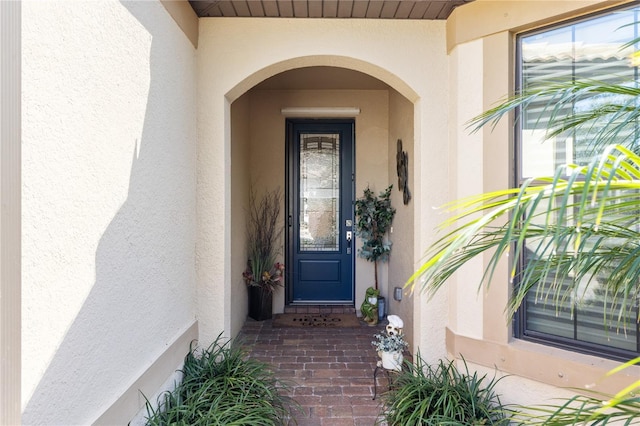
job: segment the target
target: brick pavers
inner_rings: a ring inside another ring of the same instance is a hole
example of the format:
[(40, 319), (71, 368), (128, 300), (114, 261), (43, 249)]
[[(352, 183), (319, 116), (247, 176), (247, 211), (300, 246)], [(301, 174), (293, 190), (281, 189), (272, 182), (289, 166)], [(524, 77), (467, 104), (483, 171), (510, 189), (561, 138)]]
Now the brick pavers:
[[(364, 325), (358, 328), (319, 329), (315, 328), (273, 328), (270, 321), (256, 322), (248, 319), (239, 336), (249, 352), (250, 356), (270, 364), (279, 379), (287, 381), (291, 386), (291, 396), (302, 406), (303, 412), (296, 417), (297, 424), (301, 426), (316, 426), (369, 425), (382, 424), (380, 415), (381, 407), (379, 399), (373, 400), (373, 374), (377, 360), (375, 350), (371, 345), (372, 335), (384, 326), (371, 327)], [(385, 379), (379, 376), (378, 393), (385, 390)]]

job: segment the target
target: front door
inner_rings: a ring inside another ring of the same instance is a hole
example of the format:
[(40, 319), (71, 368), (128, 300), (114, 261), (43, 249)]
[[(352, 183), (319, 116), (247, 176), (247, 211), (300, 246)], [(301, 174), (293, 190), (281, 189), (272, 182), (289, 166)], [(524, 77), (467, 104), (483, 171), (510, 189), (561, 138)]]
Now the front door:
[(354, 304), (354, 229), (353, 225), (354, 149), (354, 120), (294, 120), (287, 120), (287, 212), (288, 216), (287, 231), (287, 303)]

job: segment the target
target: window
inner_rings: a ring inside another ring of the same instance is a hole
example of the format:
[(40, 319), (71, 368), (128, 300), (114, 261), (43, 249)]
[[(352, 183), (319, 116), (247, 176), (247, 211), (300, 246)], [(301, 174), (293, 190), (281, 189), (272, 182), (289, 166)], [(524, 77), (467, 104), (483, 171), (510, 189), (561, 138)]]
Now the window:
[[(586, 80), (596, 80), (619, 84), (636, 84), (638, 68), (631, 65), (630, 54), (638, 50), (638, 46), (622, 47), (627, 43), (640, 37), (640, 7), (612, 10), (575, 22), (521, 35), (517, 38), (518, 60), (518, 87), (525, 90), (543, 82)], [(637, 315), (638, 303), (634, 302), (635, 313), (605, 327), (603, 308), (621, 302), (604, 296), (596, 283), (580, 303), (568, 297), (559, 304), (548, 299), (543, 281), (529, 295), (520, 311), (516, 327), (517, 337), (583, 352), (621, 359), (635, 357), (640, 352)], [(522, 111), (516, 138), (518, 158), (517, 171), (518, 186), (528, 177), (553, 175), (558, 167), (569, 163), (586, 164), (596, 153), (588, 143), (593, 128), (569, 131), (545, 140), (545, 124), (549, 119), (548, 99), (540, 99)], [(595, 96), (565, 108), (560, 113), (565, 116), (577, 113), (603, 100)], [(520, 261), (521, 265), (526, 265), (534, 254), (533, 250), (525, 253)], [(638, 140), (635, 134), (620, 134), (616, 138)], [(541, 241), (528, 241), (526, 247), (535, 248)], [(602, 282), (607, 277), (589, 277), (595, 282)]]

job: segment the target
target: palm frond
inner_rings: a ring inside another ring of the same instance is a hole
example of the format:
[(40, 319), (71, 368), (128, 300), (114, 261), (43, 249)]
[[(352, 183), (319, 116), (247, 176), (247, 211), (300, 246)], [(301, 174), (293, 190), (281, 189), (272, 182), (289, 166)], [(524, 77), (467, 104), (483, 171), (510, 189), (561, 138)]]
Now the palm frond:
[[(541, 115), (535, 123), (536, 127), (546, 130), (548, 139), (570, 130), (583, 129), (589, 132), (590, 148), (596, 151), (614, 140), (618, 143), (630, 147), (635, 144), (634, 132), (640, 116), (640, 88), (635, 80), (621, 84), (592, 80), (581, 80), (564, 82), (545, 82), (521, 92), (509, 98), (502, 99), (499, 104), (471, 120), (468, 124), (470, 129), (474, 132), (487, 125), (494, 127), (503, 117), (516, 110), (523, 110), (535, 104), (547, 114), (543, 121)], [(587, 100), (595, 104), (582, 113), (574, 111), (575, 104)]]
[[(562, 303), (595, 288), (602, 283), (606, 283), (606, 297), (615, 302), (630, 301), (639, 296), (637, 286), (640, 270), (640, 235), (636, 225), (640, 211), (640, 181), (637, 174), (640, 169), (640, 157), (623, 146), (612, 146), (587, 166), (572, 166), (573, 172), (568, 178), (560, 171), (552, 178), (542, 180), (540, 185), (530, 181), (518, 189), (493, 192), (465, 199), (447, 206), (447, 210), (456, 214), (444, 224), (444, 234), (427, 250), (424, 262), (406, 284), (413, 287), (416, 280), (420, 280), (422, 289), (431, 295), (439, 289), (455, 271), (480, 254), (489, 253), (489, 264), (478, 284), (488, 286), (496, 269), (505, 255), (510, 254), (515, 258), (527, 253), (529, 264), (518, 278), (519, 285), (514, 291), (507, 312), (511, 316), (523, 302), (528, 292), (535, 287), (541, 296)], [(612, 303), (604, 318), (626, 319), (634, 305), (629, 303)], [(517, 269), (512, 265), (511, 278), (516, 278)]]
[(525, 407), (520, 411), (516, 411), (511, 419), (512, 424), (527, 425), (561, 426), (570, 425), (607, 425), (611, 424), (620, 425), (636, 424), (640, 416), (640, 398), (628, 396), (613, 403), (607, 399), (608, 395), (595, 393), (587, 396), (575, 396), (566, 400), (562, 400), (556, 405)]

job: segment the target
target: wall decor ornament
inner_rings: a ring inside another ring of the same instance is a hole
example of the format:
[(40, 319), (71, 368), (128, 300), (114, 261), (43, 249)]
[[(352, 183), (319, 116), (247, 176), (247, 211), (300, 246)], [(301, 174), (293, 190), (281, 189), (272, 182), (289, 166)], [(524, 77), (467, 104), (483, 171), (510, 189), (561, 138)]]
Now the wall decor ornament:
[(398, 138), (397, 143), (397, 153), (396, 157), (397, 163), (398, 185), (398, 189), (403, 192), (403, 202), (406, 206), (411, 199), (411, 194), (408, 185), (408, 170), (409, 166), (408, 153), (405, 151), (403, 151), (402, 140)]

